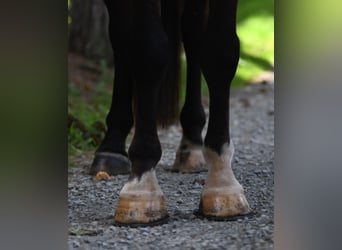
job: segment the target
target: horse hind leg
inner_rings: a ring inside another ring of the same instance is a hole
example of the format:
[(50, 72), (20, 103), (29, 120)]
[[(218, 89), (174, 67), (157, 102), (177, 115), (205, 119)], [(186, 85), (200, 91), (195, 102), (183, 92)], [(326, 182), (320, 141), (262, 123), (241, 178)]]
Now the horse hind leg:
[(201, 100), (201, 82), (200, 59), (200, 49), (201, 39), (204, 33), (205, 19), (205, 13), (207, 5), (207, 0), (187, 0), (185, 3), (184, 10), (181, 23), (183, 42), (187, 60), (187, 77), (186, 98), (181, 113), (180, 121), (183, 129), (183, 134), (181, 142), (176, 154), (176, 158), (173, 167), (173, 171), (188, 172), (196, 172), (207, 171), (207, 165), (203, 155), (202, 149), (203, 145), (202, 132), (206, 119)]
[(90, 175), (96, 175), (96, 179), (104, 179), (110, 177), (107, 175), (129, 174), (131, 166), (126, 150), (126, 138), (133, 125), (132, 106), (132, 95), (133, 81), (129, 58), (130, 58), (129, 43), (129, 35), (130, 25), (129, 14), (131, 9), (128, 1), (106, 1), (106, 4), (110, 18), (109, 21), (109, 35), (114, 53), (115, 69), (115, 74), (113, 91), (111, 107), (106, 119), (107, 129), (105, 137), (97, 150), (92, 164), (90, 170)]
[(131, 102), (132, 104), (132, 80), (129, 74), (130, 72), (120, 56), (116, 55), (116, 68), (112, 101), (111, 107), (106, 120), (107, 126), (107, 130), (104, 138), (96, 152), (93, 162), (90, 169), (90, 174), (99, 177), (97, 174), (105, 172), (110, 175), (127, 174), (130, 172), (131, 166), (126, 149), (126, 138), (131, 129), (133, 124), (132, 109)]
[(132, 98), (132, 80), (129, 76), (128, 66), (120, 65), (124, 63), (116, 55), (116, 66), (115, 81), (111, 108), (106, 120), (107, 125), (107, 129), (105, 137), (100, 146), (97, 150), (92, 164), (90, 170), (90, 175), (96, 175), (96, 179), (102, 179), (101, 174), (105, 173), (109, 175), (128, 174), (131, 168), (131, 163), (128, 158), (128, 155), (126, 151), (126, 138), (131, 129), (133, 123), (131, 102)]
[(235, 28), (236, 24), (236, 13), (237, 1), (216, 0), (211, 3), (208, 24), (203, 44), (201, 56), (201, 67), (208, 84), (210, 99), (210, 114), (207, 134), (205, 140), (205, 145), (204, 154), (209, 166), (208, 176), (201, 196), (200, 209), (203, 215), (211, 217), (220, 218), (246, 214), (251, 210), (245, 196), (243, 188), (236, 178), (232, 170), (232, 160), (234, 152), (234, 148), (229, 135), (229, 102), (230, 84), (235, 74), (239, 57), (239, 40), (236, 34)]

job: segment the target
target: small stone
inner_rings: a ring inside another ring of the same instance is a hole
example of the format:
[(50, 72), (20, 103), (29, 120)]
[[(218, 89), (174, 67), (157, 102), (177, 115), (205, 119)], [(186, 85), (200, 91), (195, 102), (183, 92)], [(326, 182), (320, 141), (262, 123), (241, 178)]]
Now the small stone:
[(77, 247), (76, 248), (80, 247), (80, 245), (81, 245), (79, 241), (74, 240), (73, 242), (72, 240), (72, 242), (73, 247)]
[(105, 180), (111, 179), (110, 178), (110, 177), (107, 172), (103, 171), (100, 171), (96, 174), (95, 179), (96, 181)]

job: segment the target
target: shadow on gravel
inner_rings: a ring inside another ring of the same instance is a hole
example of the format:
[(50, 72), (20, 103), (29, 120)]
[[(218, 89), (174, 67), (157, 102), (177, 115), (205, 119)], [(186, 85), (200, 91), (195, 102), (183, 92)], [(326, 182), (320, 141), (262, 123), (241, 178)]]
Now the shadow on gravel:
[(202, 219), (206, 219), (210, 221), (236, 221), (240, 219), (250, 219), (254, 218), (254, 217), (259, 214), (256, 211), (252, 210), (248, 214), (242, 215), (233, 216), (229, 217), (223, 217), (225, 218), (220, 217), (204, 216), (200, 210), (199, 209), (194, 211), (194, 215), (198, 218)]

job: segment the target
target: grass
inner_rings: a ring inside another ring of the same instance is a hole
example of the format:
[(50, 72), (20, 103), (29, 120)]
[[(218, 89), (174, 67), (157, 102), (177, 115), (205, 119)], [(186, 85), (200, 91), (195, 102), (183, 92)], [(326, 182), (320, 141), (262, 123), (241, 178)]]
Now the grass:
[(261, 0), (257, 1), (241, 0), (239, 2), (237, 20), (237, 32), (239, 36), (241, 45), (241, 50), (240, 59), (236, 75), (232, 83), (234, 87), (242, 86), (263, 72), (272, 70), (274, 63), (274, 0)]
[(69, 95), (68, 102), (69, 127), (68, 140), (68, 151), (69, 155), (74, 155), (83, 151), (93, 150), (98, 146), (100, 141), (103, 137), (105, 128), (104, 121), (111, 103), (111, 92), (105, 81), (106, 76), (103, 76), (101, 81), (96, 85), (95, 90), (92, 90), (87, 97), (82, 96), (83, 90), (78, 86), (69, 83), (68, 91)]
[[(274, 50), (273, 28), (274, 22), (274, 4), (273, 0), (261, 0), (257, 1), (239, 0), (238, 14), (237, 19), (237, 31), (240, 38), (241, 48), (241, 52), (240, 59), (236, 75), (232, 83), (233, 88), (241, 87), (263, 72), (273, 70), (274, 60), (273, 54)], [(93, 91), (88, 91), (86, 98), (84, 95), (84, 90), (69, 82), (68, 113), (73, 119), (69, 126), (68, 143), (68, 149), (69, 155), (74, 155), (86, 151), (95, 149), (104, 134), (104, 122), (111, 103), (111, 87), (108, 80), (110, 77), (109, 71), (103, 61), (101, 64), (103, 75)], [(183, 59), (182, 68), (182, 99), (185, 95), (186, 63)], [(203, 76), (202, 79), (202, 91), (204, 95), (209, 94)]]

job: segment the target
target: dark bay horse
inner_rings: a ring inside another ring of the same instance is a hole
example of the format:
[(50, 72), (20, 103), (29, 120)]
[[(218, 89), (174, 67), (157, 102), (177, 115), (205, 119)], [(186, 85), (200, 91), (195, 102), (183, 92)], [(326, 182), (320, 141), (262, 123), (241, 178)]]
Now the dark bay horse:
[[(236, 20), (237, 0), (104, 0), (110, 17), (109, 32), (114, 54), (115, 73), (113, 97), (111, 107), (106, 120), (108, 129), (104, 139), (96, 152), (90, 173), (94, 175), (107, 174), (112, 175), (130, 173), (128, 181), (122, 189), (115, 215), (115, 222), (123, 224), (145, 224), (158, 222), (168, 217), (164, 196), (155, 174), (155, 168), (161, 157), (161, 147), (157, 133), (157, 125), (167, 126), (174, 122), (178, 114), (179, 68), (180, 45), (182, 40), (187, 60), (187, 76), (186, 99), (180, 115), (180, 122), (184, 131), (173, 168), (182, 172), (200, 172), (206, 163), (209, 167), (208, 176), (201, 196), (200, 211), (204, 216), (222, 218), (249, 213), (250, 209), (242, 187), (233, 174), (231, 166), (234, 149), (229, 133), (229, 104), (230, 84), (235, 74), (239, 58), (239, 40), (236, 33)], [(200, 83), (201, 71), (207, 81), (210, 100), (210, 115), (207, 133), (203, 142), (201, 134), (206, 118), (201, 102), (201, 90)], [(134, 123), (135, 129), (134, 137), (127, 153), (125, 149), (126, 138)]]

